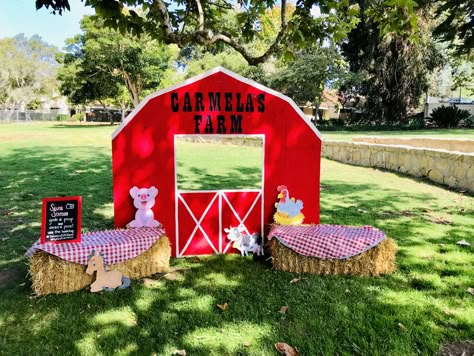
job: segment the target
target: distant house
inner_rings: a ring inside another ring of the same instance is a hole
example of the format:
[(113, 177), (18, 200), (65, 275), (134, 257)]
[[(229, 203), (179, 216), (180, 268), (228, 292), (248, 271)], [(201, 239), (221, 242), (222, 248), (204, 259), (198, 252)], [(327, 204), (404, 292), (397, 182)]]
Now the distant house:
[(67, 98), (63, 96), (57, 95), (58, 96), (54, 96), (51, 98), (43, 98), (38, 109), (38, 111), (45, 113), (52, 113), (57, 114), (68, 115), (69, 113), (69, 107), (67, 103)]
[[(334, 91), (324, 90), (323, 95), (323, 99), (319, 106), (318, 117), (323, 120), (335, 119), (339, 118), (340, 111), (341, 105), (337, 95)], [(314, 120), (316, 113), (316, 106), (311, 103), (312, 102), (307, 102), (306, 105), (300, 107), (303, 112), (306, 116), (312, 120)]]
[(349, 94), (340, 98), (341, 107), (339, 113), (339, 118), (343, 120), (350, 120), (363, 113), (363, 106), (365, 105), (366, 101), (365, 97), (355, 94)]

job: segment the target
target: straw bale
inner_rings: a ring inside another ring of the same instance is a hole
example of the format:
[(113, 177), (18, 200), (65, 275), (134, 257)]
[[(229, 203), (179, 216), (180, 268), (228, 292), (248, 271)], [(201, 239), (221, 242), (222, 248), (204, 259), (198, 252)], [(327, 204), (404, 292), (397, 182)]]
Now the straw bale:
[(392, 239), (386, 238), (376, 246), (358, 255), (345, 259), (322, 259), (314, 257), (303, 256), (283, 245), (276, 238), (269, 242), (274, 268), (278, 270), (301, 273), (308, 273), (324, 275), (352, 275), (375, 276), (394, 272), (396, 268), (395, 263), (395, 254), (397, 249), (396, 245)]
[[(90, 285), (93, 281), (93, 277), (85, 273), (86, 266), (64, 260), (56, 256), (41, 251), (34, 254), (29, 261), (29, 270), (31, 277), (33, 290), (38, 295), (44, 295), (54, 293), (65, 293), (80, 290)], [(161, 238), (151, 246), (148, 250), (132, 259), (116, 264), (107, 266), (107, 270), (112, 270), (116, 269), (122, 272), (126, 276), (133, 279), (141, 278), (168, 271), (171, 252), (169, 241), (166, 236), (161, 236)]]

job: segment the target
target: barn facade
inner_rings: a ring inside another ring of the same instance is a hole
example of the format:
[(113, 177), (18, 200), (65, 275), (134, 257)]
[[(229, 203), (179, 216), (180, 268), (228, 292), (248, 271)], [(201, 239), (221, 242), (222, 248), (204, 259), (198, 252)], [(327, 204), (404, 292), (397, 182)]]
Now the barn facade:
[[(292, 197), (303, 200), (305, 223), (319, 223), (320, 203), (320, 173), (321, 135), (290, 98), (221, 67), (218, 67), (203, 74), (150, 95), (141, 103), (113, 133), (112, 142), (114, 214), (116, 228), (122, 228), (134, 218), (135, 210), (129, 193), (130, 187), (158, 187), (159, 193), (153, 210), (156, 219), (162, 223), (172, 244), (172, 253), (174, 257), (232, 252), (231, 244), (226, 238), (224, 228), (243, 224), (249, 233), (258, 232), (265, 234), (273, 220), (278, 185), (286, 185)], [(178, 189), (175, 142), (178, 137), (192, 137), (198, 135), (220, 135), (242, 137), (261, 137), (263, 144), (262, 184), (260, 189), (240, 189), (193, 191), (183, 191)]]

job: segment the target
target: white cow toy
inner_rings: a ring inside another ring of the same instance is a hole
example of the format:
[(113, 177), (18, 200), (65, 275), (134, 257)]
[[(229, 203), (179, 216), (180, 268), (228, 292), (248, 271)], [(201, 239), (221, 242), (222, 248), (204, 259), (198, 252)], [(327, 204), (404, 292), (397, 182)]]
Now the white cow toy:
[(152, 208), (155, 204), (155, 199), (158, 193), (158, 189), (153, 186), (148, 189), (144, 188), (139, 189), (139, 188), (135, 186), (130, 189), (130, 194), (134, 200), (134, 206), (138, 209), (135, 215), (135, 219), (128, 224), (127, 223), (127, 227), (135, 228), (142, 227), (158, 227), (161, 225), (158, 221), (154, 219), (154, 214)]
[(229, 240), (234, 242), (233, 247), (239, 250), (242, 256), (247, 256), (249, 251), (259, 256), (264, 254), (263, 250), (261, 234), (255, 233), (251, 235), (247, 235), (243, 234), (245, 228), (241, 223), (238, 227), (230, 227), (229, 229), (225, 228), (224, 231), (228, 234), (227, 237)]
[(250, 251), (258, 256), (264, 255), (264, 251), (262, 238), (260, 234), (256, 233), (253, 233), (250, 237), (249, 251)]

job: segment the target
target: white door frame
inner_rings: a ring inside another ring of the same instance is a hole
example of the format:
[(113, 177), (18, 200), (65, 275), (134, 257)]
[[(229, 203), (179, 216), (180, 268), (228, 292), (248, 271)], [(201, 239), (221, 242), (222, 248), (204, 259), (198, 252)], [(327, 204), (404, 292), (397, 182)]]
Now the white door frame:
[[(253, 210), (258, 201), (261, 200), (261, 210), (260, 214), (261, 228), (261, 235), (263, 238), (264, 230), (264, 188), (265, 166), (265, 135), (261, 134), (245, 135), (240, 134), (236, 135), (212, 135), (192, 134), (188, 135), (184, 134), (176, 134), (174, 137), (174, 157), (175, 191), (175, 241), (176, 257), (182, 257), (198, 230), (200, 230), (208, 243), (216, 254), (226, 253), (231, 246), (230, 241), (223, 244), (225, 237), (223, 233), (222, 218), (222, 203), (224, 199), (239, 223), (244, 225), (246, 234), (251, 234), (245, 225), (245, 221)], [(194, 136), (214, 138), (219, 136), (228, 138), (231, 137), (257, 137), (262, 139), (262, 160), (261, 189), (239, 189), (203, 190), (178, 190), (177, 159), (177, 149), (176, 147), (177, 139), (185, 137), (196, 137)], [(219, 246), (214, 246), (211, 240), (202, 227), (201, 224), (216, 199), (218, 199), (219, 213)], [(179, 248), (179, 221), (178, 206), (180, 200), (196, 224), (191, 235), (187, 238), (186, 242), (181, 251)], [(213, 197), (201, 216), (197, 218), (181, 194), (182, 193), (214, 193)], [(243, 218), (241, 218), (232, 205), (226, 195), (226, 193), (238, 193), (255, 192), (258, 194)]]

